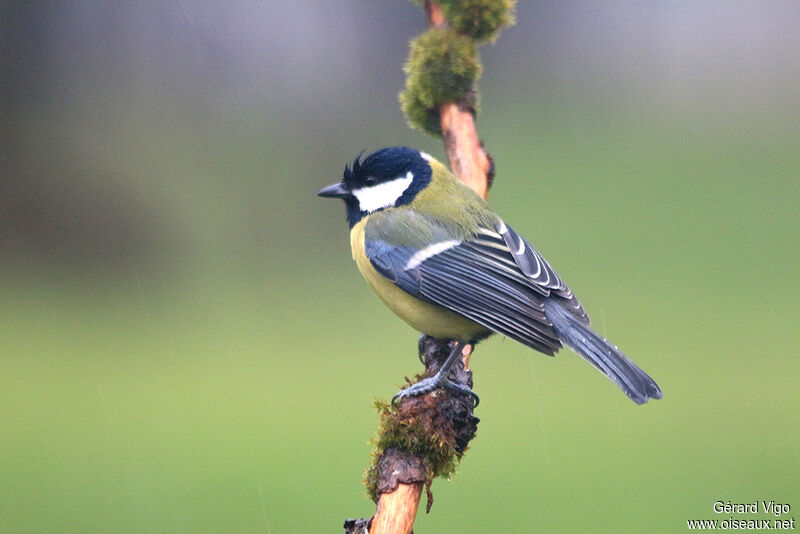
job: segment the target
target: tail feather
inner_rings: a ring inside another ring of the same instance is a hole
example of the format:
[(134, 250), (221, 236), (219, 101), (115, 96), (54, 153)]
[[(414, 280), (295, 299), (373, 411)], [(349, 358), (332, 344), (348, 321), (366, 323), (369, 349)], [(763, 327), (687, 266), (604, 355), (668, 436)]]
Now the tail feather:
[(650, 398), (657, 399), (662, 398), (662, 392), (654, 380), (621, 352), (562, 307), (557, 301), (548, 299), (545, 303), (545, 308), (548, 319), (553, 323), (555, 330), (562, 342), (568, 346), (601, 371), (622, 389), (632, 400), (638, 404), (646, 403)]

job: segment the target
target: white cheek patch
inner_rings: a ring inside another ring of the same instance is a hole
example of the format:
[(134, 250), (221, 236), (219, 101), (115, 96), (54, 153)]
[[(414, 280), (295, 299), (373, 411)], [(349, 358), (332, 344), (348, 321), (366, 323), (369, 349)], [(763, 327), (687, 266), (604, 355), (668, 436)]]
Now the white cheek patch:
[(400, 177), (390, 181), (384, 182), (374, 186), (357, 189), (352, 191), (352, 195), (357, 198), (361, 211), (371, 212), (394, 205), (411, 184), (413, 180), (413, 175), (409, 170), (405, 177)]

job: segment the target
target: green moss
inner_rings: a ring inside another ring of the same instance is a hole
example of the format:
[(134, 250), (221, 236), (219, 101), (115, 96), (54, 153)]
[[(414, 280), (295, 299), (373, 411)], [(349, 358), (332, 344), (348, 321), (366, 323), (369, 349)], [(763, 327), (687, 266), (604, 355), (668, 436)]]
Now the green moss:
[(442, 136), (440, 117), (436, 108), (430, 108), (420, 101), (418, 97), (412, 93), (406, 91), (400, 95), (401, 106), (406, 115), (408, 121), (411, 126), (419, 129), (435, 136)]
[(435, 135), (441, 135), (437, 107), (444, 102), (474, 101), (473, 91), (474, 85), (481, 72), (481, 66), (474, 43), (469, 37), (457, 34), (454, 30), (431, 28), (412, 41), (409, 58), (404, 68), (407, 74), (406, 89), (400, 96), (402, 107), (409, 121), (412, 126)]
[(514, 23), (513, 9), (517, 0), (439, 0), (450, 28), (431, 28), (411, 42), (411, 50), (405, 69), (407, 76), (405, 89), (400, 96), (401, 105), (411, 126), (437, 136), (442, 135), (438, 109), (442, 103), (449, 102), (465, 103), (474, 109), (478, 108), (474, 86), (482, 70), (475, 44), (495, 39), (502, 27)]
[(423, 459), (426, 470), (426, 475), (429, 482), (436, 477), (451, 477), (455, 472), (456, 467), (464, 451), (457, 451), (455, 435), (452, 424), (448, 424), (437, 415), (433, 415), (428, 406), (421, 406), (419, 410), (407, 410), (399, 411), (384, 400), (375, 400), (375, 406), (379, 413), (380, 421), (378, 435), (373, 442), (372, 464), (365, 474), (364, 482), (370, 497), (376, 502), (379, 497), (377, 489), (379, 473), (378, 465), (382, 456), (387, 449), (395, 448), (407, 451)]
[(516, 0), (439, 0), (444, 11), (445, 17), (449, 23), (458, 33), (472, 37), (477, 42), (492, 41), (496, 39), (500, 29), (505, 26), (515, 24), (513, 12)]

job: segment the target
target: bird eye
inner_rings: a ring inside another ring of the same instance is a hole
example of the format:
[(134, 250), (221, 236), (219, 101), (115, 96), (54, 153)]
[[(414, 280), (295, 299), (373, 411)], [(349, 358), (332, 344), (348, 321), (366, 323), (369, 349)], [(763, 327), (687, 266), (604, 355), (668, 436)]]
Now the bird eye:
[(377, 178), (376, 178), (372, 176), (367, 176), (364, 180), (365, 185), (370, 186), (374, 186), (377, 182)]

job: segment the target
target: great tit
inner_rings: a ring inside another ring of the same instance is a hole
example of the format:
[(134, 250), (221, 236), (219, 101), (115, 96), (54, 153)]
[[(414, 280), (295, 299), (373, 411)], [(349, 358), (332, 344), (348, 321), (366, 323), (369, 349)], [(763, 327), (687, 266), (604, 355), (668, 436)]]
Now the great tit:
[(413, 328), (432, 337), (458, 341), (439, 373), (399, 392), (395, 399), (421, 394), (443, 387), (474, 395), (469, 389), (449, 381), (448, 374), (466, 344), (475, 344), (495, 332), (551, 356), (566, 344), (612, 380), (638, 405), (663, 396), (656, 382), (622, 353), (589, 327), (589, 319), (576, 297), (537, 250), (515, 232), (478, 195), (452, 175), (444, 165), (426, 153), (406, 147), (383, 148), (362, 160), (360, 155), (345, 167), (343, 181), (321, 189), (318, 196), (344, 199), (349, 226), (352, 255), (361, 274), (385, 304)]

